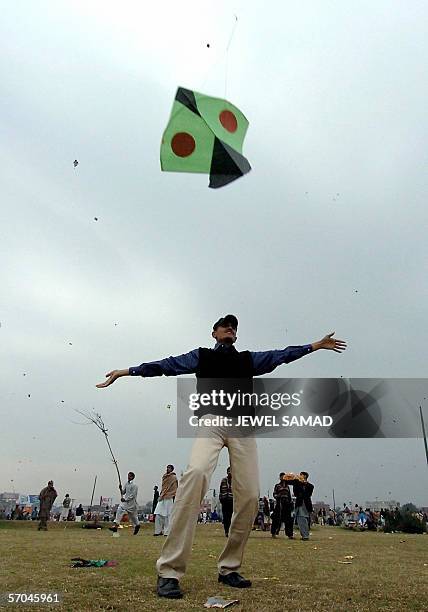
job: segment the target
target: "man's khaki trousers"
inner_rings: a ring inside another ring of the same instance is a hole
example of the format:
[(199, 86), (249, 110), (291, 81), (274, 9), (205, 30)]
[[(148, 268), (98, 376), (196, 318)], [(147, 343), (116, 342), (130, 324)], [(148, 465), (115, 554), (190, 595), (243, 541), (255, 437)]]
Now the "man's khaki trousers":
[(157, 563), (158, 576), (180, 579), (185, 572), (192, 548), (197, 519), (202, 501), (208, 489), (212, 474), (216, 467), (220, 451), (224, 447), (228, 448), (232, 472), (233, 514), (228, 539), (218, 561), (218, 572), (223, 575), (237, 571), (241, 566), (244, 550), (257, 512), (259, 495), (259, 477), (256, 440), (252, 437), (229, 437), (230, 427), (201, 427), (192, 449), (189, 465), (179, 484), (171, 519), (170, 532)]

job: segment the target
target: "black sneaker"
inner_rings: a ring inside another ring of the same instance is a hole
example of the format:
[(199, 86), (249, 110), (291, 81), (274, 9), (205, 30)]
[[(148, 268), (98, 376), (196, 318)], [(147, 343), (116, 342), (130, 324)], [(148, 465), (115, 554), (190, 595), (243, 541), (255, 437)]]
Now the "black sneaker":
[(251, 587), (251, 581), (243, 578), (239, 573), (235, 572), (231, 572), (230, 574), (224, 575), (219, 574), (218, 578), (218, 582), (224, 583), (228, 586), (236, 588), (247, 588)]
[(112, 526), (114, 527), (110, 527), (109, 530), (115, 533), (118, 531), (118, 527), (116, 526)]
[(183, 594), (180, 589), (178, 579), (172, 578), (166, 578), (158, 577), (157, 586), (157, 592), (158, 596), (163, 597), (175, 599), (182, 598)]
[(133, 535), (137, 535), (140, 529), (140, 524), (139, 524), (135, 526), (134, 530)]

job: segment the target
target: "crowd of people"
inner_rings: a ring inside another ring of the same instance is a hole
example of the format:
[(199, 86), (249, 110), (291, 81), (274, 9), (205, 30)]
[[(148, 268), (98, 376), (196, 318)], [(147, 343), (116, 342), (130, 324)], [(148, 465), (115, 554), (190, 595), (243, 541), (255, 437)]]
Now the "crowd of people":
[(416, 531), (417, 531), (419, 521), (421, 529), (426, 529), (428, 522), (428, 515), (416, 509), (412, 511), (406, 508), (382, 508), (379, 510), (374, 510), (370, 508), (364, 508), (357, 504), (352, 508), (344, 504), (343, 509), (335, 514), (335, 519), (334, 524), (340, 526), (352, 529), (392, 532), (397, 531), (408, 531), (412, 522)]
[[(427, 529), (428, 521), (428, 514), (415, 510), (411, 512), (398, 507), (375, 510), (355, 504), (355, 506), (344, 504), (340, 510), (323, 507), (315, 510), (311, 500), (314, 487), (308, 480), (309, 474), (303, 471), (298, 475), (279, 473), (279, 480), (273, 488), (273, 498), (259, 497), (258, 510), (254, 520), (253, 530), (270, 531), (272, 538), (277, 538), (283, 526), (286, 538), (295, 539), (294, 526), (297, 525), (302, 540), (309, 540), (310, 526), (316, 524), (323, 526), (340, 526), (349, 529), (392, 532), (406, 530), (413, 521), (413, 527), (418, 531), (418, 526)], [(123, 517), (133, 524), (135, 536), (139, 531), (140, 520), (144, 522), (154, 522), (154, 536), (168, 536), (171, 516), (178, 486), (178, 480), (172, 464), (168, 464), (162, 478), (161, 491), (155, 484), (151, 511), (140, 513), (137, 501), (138, 487), (134, 481), (136, 475), (132, 472), (128, 472), (128, 481), (121, 489), (121, 501), (116, 510), (108, 506), (101, 511), (93, 511), (90, 507), (85, 510), (81, 503), (74, 508), (69, 492), (65, 495), (61, 506), (52, 512), (53, 504), (58, 496), (52, 480), (39, 493), (39, 507), (35, 506), (30, 508), (17, 504), (7, 513), (2, 513), (1, 518), (9, 520), (26, 520), (39, 521), (38, 530), (47, 530), (47, 521), (101, 521), (113, 523), (111, 530), (116, 532)], [(228, 537), (233, 514), (233, 484), (232, 469), (228, 466), (226, 475), (220, 482), (218, 503), (211, 509), (206, 507), (202, 508), (197, 517), (197, 522), (201, 524), (222, 522), (225, 536)]]

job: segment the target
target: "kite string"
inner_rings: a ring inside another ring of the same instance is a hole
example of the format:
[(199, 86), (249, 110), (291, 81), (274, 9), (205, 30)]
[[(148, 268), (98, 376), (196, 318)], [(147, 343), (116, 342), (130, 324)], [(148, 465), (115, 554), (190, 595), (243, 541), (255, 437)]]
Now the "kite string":
[(228, 71), (228, 67), (229, 49), (231, 45), (235, 32), (238, 21), (238, 18), (236, 14), (234, 16), (235, 18), (235, 22), (232, 29), (226, 49), (225, 71), (224, 99), (225, 98), (226, 100), (227, 94), (227, 89)]
[(228, 54), (235, 32), (238, 21), (237, 14), (234, 15), (235, 21), (231, 31), (228, 42), (225, 49), (219, 58), (207, 70), (203, 79), (200, 84), (200, 89), (203, 90), (209, 75), (220, 63), (226, 56), (225, 67), (224, 95), (226, 99), (227, 86), (227, 82), (228, 62)]

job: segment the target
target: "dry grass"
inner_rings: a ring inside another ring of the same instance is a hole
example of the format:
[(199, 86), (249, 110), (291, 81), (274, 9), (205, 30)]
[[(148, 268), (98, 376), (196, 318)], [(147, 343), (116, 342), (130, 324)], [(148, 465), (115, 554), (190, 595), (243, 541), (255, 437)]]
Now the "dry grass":
[[(182, 584), (186, 594), (184, 599), (175, 601), (160, 599), (156, 596), (154, 566), (164, 539), (152, 537), (153, 527), (145, 524), (138, 536), (133, 538), (131, 529), (123, 529), (120, 538), (113, 538), (105, 528), (101, 531), (84, 530), (77, 524), (51, 524), (48, 532), (37, 532), (36, 523), (0, 522), (0, 592), (61, 591), (65, 597), (61, 606), (7, 606), (22, 610), (63, 610), (178, 611), (203, 610), (203, 604), (209, 596), (220, 595), (230, 599), (237, 598), (241, 603), (231, 608), (236, 611), (321, 611), (354, 612), (428, 610), (428, 535), (417, 535), (349, 532), (339, 528), (315, 527), (310, 542), (290, 541), (282, 536), (273, 541), (267, 533), (253, 532), (248, 543), (242, 573), (253, 581), (253, 588), (241, 591), (219, 586), (217, 582), (216, 558), (225, 543), (221, 525), (198, 525), (191, 562)], [(116, 559), (120, 563), (116, 568), (71, 569), (68, 562), (73, 557)], [(348, 565), (338, 563), (347, 555), (353, 555), (352, 563)]]

